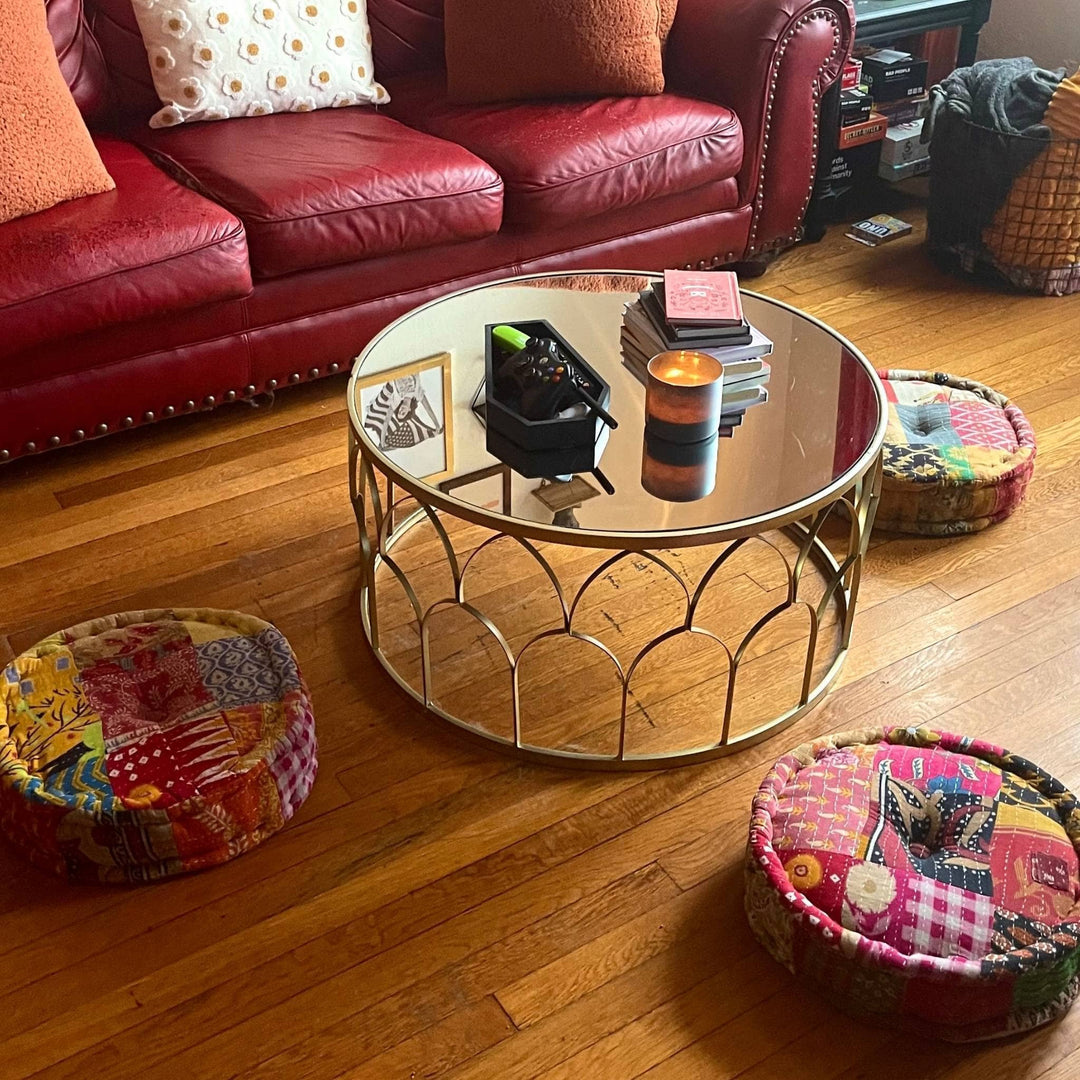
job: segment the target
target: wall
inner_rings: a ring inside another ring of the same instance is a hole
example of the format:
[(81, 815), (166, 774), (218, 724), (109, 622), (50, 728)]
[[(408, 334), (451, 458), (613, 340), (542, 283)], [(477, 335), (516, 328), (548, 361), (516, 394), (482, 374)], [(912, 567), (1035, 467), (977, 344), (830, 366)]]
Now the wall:
[(980, 37), (980, 58), (1022, 56), (1030, 56), (1041, 66), (1053, 68), (1066, 66), (1072, 74), (1080, 64), (1080, 0), (993, 0), (990, 20)]

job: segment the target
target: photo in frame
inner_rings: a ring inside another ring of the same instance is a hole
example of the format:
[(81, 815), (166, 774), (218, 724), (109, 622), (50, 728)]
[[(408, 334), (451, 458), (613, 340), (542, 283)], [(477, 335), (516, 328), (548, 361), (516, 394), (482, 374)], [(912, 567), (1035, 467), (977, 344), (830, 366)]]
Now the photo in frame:
[(452, 394), (450, 353), (443, 352), (421, 360), (358, 379), (359, 409), (364, 432), (376, 447), (400, 469), (421, 480), (437, 481), (449, 475), (453, 469)]

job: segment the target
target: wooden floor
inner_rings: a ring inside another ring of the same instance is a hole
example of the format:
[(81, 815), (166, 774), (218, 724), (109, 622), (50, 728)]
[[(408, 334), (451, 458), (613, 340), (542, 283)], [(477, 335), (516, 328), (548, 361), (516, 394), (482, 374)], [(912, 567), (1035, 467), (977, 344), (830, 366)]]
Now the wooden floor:
[(987, 1048), (942, 1047), (848, 1021), (794, 982), (749, 936), (741, 911), (741, 860), (749, 799), (768, 761), (790, 745), (824, 732), (876, 722), (920, 721), (981, 735), (1033, 756), (1072, 786), (1080, 785), (1080, 739), (1075, 732), (1080, 663), (1080, 301), (1002, 296), (939, 274), (913, 239), (871, 252), (833, 232), (823, 244), (787, 254), (756, 287), (811, 311), (854, 339), (878, 366), (942, 368), (984, 380), (1017, 399), (1036, 427), (1041, 448), (1027, 506), (1013, 519), (973, 539), (878, 542), (869, 557), (853, 653), (826, 704), (776, 739), (711, 765), (650, 775), (572, 774), (518, 764), (448, 736), (395, 689), (368, 654), (358, 625), (356, 535), (346, 492), (344, 383), (338, 379), (283, 394), (271, 409), (228, 408), (0, 469), (0, 661), (57, 627), (110, 611), (171, 604), (237, 607), (273, 619), (292, 640), (313, 690), (322, 745), (320, 776), (310, 801), (284, 833), (228, 867), (143, 889), (70, 888), (31, 869), (0, 847), (0, 1079), (164, 1076), (192, 1080), (633, 1078), (887, 1078), (1080, 1077), (1080, 1008), (1053, 1029)]

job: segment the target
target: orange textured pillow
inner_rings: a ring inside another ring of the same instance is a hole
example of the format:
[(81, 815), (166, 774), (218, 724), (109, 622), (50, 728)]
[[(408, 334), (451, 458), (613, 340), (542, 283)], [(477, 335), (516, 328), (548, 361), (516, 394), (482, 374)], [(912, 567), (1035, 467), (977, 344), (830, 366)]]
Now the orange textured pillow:
[(0, 40), (5, 43), (3, 60), (0, 64), (0, 223), (47, 209), (62, 201), (114, 189), (114, 182), (106, 171), (59, 68), (47, 23), (43, 0), (0, 0)]
[(660, 26), (660, 35), (662, 44), (666, 44), (667, 39), (673, 25), (677, 9), (678, 0), (660, 0), (661, 19)]
[(580, 0), (446, 0), (444, 11), (445, 44), (449, 98), (458, 103), (476, 103), (566, 96), (653, 95), (663, 91), (662, 40), (674, 15), (674, 0)]

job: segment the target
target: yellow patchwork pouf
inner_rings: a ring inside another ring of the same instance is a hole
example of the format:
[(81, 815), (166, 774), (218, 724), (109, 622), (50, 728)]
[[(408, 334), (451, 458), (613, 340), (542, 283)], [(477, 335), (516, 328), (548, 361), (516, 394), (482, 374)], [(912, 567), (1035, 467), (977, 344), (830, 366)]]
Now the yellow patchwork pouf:
[(944, 373), (890, 370), (878, 372), (885, 384), (889, 414), (883, 454), (885, 475), (874, 528), (925, 536), (944, 536), (976, 532), (1010, 515), (1022, 501), (1034, 467), (1036, 444), (1033, 430), (1021, 410), (1002, 395), (982, 384)]
[(289, 644), (276, 627), (246, 614), (204, 609), (177, 609), (126, 613), (85, 623), (47, 638), (11, 662), (0, 674), (0, 830), (38, 866), (78, 881), (143, 882), (219, 864), (247, 850), (280, 829), (308, 796), (318, 765), (311, 701)]

